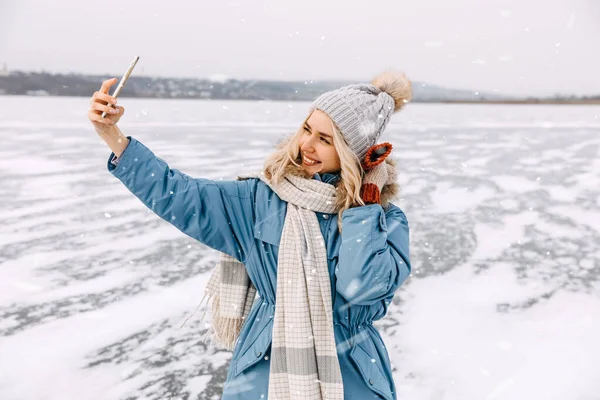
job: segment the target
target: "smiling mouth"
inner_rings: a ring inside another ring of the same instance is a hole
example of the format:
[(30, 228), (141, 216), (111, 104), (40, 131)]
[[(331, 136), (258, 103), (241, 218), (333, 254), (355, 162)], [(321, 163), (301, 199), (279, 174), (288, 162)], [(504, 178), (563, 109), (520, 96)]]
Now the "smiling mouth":
[(314, 160), (309, 158), (305, 155), (302, 155), (302, 160), (303, 164), (308, 166), (312, 166), (316, 165), (320, 163), (320, 161)]

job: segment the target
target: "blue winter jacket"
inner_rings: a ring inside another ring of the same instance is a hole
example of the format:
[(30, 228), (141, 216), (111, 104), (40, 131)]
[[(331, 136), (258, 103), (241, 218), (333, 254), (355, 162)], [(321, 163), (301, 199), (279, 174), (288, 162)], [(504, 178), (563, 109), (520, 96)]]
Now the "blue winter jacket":
[[(139, 141), (132, 137), (117, 166), (111, 163), (114, 153), (109, 158), (108, 169), (115, 176), (152, 211), (187, 235), (212, 248), (234, 257), (245, 264), (250, 278), (257, 290), (258, 296), (242, 329), (233, 353), (222, 399), (267, 399), (273, 319), (276, 301), (276, 291), (278, 248), (287, 206), (270, 188), (258, 179), (238, 181), (216, 181), (192, 178), (169, 166)], [(409, 250), (409, 230), (406, 217), (400, 208), (392, 204), (384, 210), (379, 204), (351, 208), (343, 212), (341, 234), (338, 228), (336, 215), (316, 213), (326, 245), (332, 297), (334, 330), (344, 387), (345, 399), (397, 399), (388, 353), (373, 321), (383, 318), (396, 290), (410, 273)], [(313, 178), (329, 183), (334, 183), (340, 178), (333, 174), (317, 175)]]

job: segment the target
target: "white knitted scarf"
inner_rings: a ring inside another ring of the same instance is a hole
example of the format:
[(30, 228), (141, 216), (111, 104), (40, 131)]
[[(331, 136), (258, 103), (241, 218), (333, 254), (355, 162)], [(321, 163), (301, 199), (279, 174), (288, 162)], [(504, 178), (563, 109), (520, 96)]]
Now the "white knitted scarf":
[[(269, 382), (269, 397), (274, 400), (303, 399), (328, 400), (343, 400), (343, 383), (336, 348), (333, 326), (331, 291), (325, 244), (315, 212), (324, 213), (336, 213), (336, 191), (334, 186), (323, 182), (290, 175), (277, 185), (259, 177), (288, 205), (279, 247), (277, 271), (277, 284)], [(220, 261), (211, 277), (205, 293), (212, 302), (212, 340), (231, 350), (234, 346), (243, 323), (250, 311), (256, 292), (248, 276), (244, 264), (223, 253)]]

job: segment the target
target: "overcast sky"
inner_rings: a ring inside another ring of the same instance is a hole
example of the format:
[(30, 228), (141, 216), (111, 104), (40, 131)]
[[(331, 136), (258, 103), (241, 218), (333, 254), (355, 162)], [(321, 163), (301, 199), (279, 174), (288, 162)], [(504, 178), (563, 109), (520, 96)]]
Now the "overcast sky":
[(180, 77), (205, 77), (221, 75), (244, 79), (251, 78), (289, 80), (340, 79), (364, 82), (383, 69), (391, 68), (405, 71), (412, 80), (450, 87), (518, 94), (600, 93), (600, 0), (301, 0), (229, 1), (210, 0), (101, 0), (0, 0), (0, 63), (7, 63), (8, 68), (35, 71), (96, 73), (120, 77), (135, 55), (141, 58), (133, 74)]

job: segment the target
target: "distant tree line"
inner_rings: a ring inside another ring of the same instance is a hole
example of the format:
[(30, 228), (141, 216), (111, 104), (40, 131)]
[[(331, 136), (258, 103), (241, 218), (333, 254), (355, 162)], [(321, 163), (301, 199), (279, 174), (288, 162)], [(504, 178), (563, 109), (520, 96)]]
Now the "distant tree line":
[[(219, 81), (206, 79), (131, 76), (120, 96), (127, 97), (210, 99), (268, 100), (293, 101), (312, 101), (321, 93), (352, 83), (345, 81), (294, 81), (239, 80), (233, 79)], [(0, 76), (0, 95), (65, 96), (89, 96), (100, 87), (102, 81), (113, 76), (73, 74), (55, 74), (44, 72), (31, 72), (13, 71)], [(600, 96), (571, 96), (557, 95), (549, 98), (519, 97), (444, 88), (413, 82), (413, 102), (478, 103), (530, 104), (545, 103), (587, 103), (600, 104)]]

